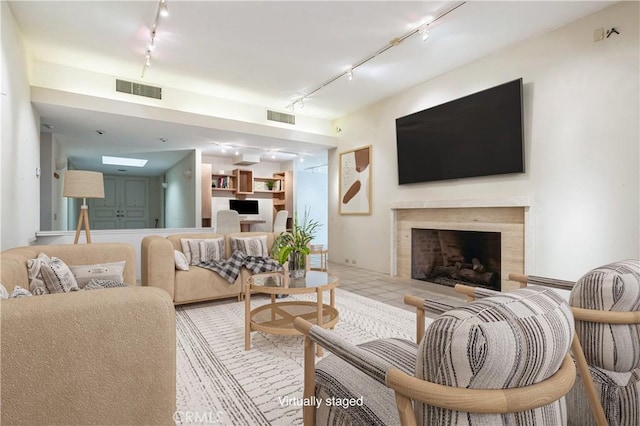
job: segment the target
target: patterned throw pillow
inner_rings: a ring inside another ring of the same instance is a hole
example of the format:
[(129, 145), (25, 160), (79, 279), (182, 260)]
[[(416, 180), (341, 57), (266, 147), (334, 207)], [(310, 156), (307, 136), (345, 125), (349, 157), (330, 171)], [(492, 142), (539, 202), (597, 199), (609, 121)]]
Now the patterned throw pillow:
[(5, 285), (0, 284), (0, 299), (8, 299), (10, 296), (7, 290), (4, 286)]
[(65, 293), (79, 290), (75, 277), (69, 268), (61, 259), (52, 256), (51, 262), (41, 264), (42, 277), (49, 293)]
[(232, 252), (237, 250), (248, 256), (267, 257), (269, 256), (267, 245), (267, 236), (262, 236), (258, 237), (231, 237), (230, 240)]
[(40, 253), (36, 259), (29, 259), (27, 263), (28, 268), (29, 288), (33, 295), (37, 295), (48, 294), (49, 292), (44, 282), (42, 275), (42, 265), (50, 263), (51, 259), (44, 253)]
[[(183, 252), (187, 260), (190, 265), (196, 265), (202, 261), (219, 260), (223, 260), (225, 250), (223, 237), (212, 239), (181, 239), (182, 252)], [(200, 252), (200, 242), (205, 242), (206, 244), (207, 252), (204, 258)], [(205, 257), (208, 255), (212, 257)]]
[(34, 295), (30, 292), (30, 291), (19, 286), (15, 286), (10, 296), (8, 297), (11, 299), (15, 298), (30, 297)]
[(101, 289), (109, 288), (128, 287), (127, 284), (121, 281), (114, 280), (92, 279), (84, 286), (84, 290), (88, 290)]
[(119, 261), (121, 262), (116, 262), (100, 264), (69, 266), (69, 267), (75, 278), (79, 288), (84, 288), (89, 281), (93, 279), (107, 280), (120, 281), (124, 281), (123, 275), (126, 261)]
[(189, 263), (187, 260), (186, 256), (182, 252), (178, 250), (174, 250), (174, 258), (175, 268), (178, 270), (188, 271), (189, 269)]

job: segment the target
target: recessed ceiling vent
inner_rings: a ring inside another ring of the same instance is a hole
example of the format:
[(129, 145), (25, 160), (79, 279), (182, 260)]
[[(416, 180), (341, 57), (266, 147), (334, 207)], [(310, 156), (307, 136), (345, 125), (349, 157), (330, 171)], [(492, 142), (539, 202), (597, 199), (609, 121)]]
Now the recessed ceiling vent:
[(162, 89), (159, 87), (150, 86), (118, 79), (116, 79), (116, 91), (130, 94), (152, 98), (157, 99), (162, 99)]
[(295, 125), (295, 115), (279, 112), (271, 110), (267, 110), (267, 120), (279, 122), (289, 124)]

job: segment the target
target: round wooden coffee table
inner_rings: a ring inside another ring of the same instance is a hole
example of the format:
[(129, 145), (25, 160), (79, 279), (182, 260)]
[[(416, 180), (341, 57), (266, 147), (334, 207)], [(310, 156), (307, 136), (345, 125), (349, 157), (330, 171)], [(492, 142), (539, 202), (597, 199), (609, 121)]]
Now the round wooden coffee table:
[[(305, 278), (285, 278), (284, 272), (263, 273), (250, 276), (245, 283), (245, 350), (250, 350), (251, 331), (257, 331), (277, 335), (301, 335), (293, 326), (293, 320), (297, 317), (301, 317), (325, 329), (331, 328), (337, 323), (339, 315), (335, 307), (335, 289), (339, 283), (337, 277), (326, 272), (314, 271), (307, 271)], [(276, 302), (276, 295), (306, 294), (304, 293), (316, 293), (316, 302), (296, 301)], [(251, 292), (270, 294), (272, 299), (268, 304), (252, 309), (250, 308)], [(330, 305), (323, 303), (323, 291), (330, 291)], [(317, 345), (317, 353), (319, 357), (322, 353), (322, 348)]]

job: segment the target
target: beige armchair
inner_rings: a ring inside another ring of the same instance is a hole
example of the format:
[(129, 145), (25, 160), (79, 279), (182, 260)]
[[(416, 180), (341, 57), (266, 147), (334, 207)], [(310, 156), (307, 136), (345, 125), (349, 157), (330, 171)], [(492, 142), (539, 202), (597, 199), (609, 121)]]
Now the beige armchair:
[[(304, 425), (344, 424), (415, 425), (517, 424), (558, 425), (567, 422), (563, 396), (571, 389), (575, 378), (575, 369), (568, 352), (574, 331), (571, 311), (565, 302), (550, 289), (523, 289), (508, 293), (504, 293), (443, 312), (427, 329), (419, 345), (399, 339), (383, 339), (356, 346), (300, 318), (295, 319), (295, 327), (305, 335), (305, 373), (304, 398), (318, 405), (304, 407)], [(314, 345), (319, 344), (334, 354), (315, 364)], [(431, 307), (429, 303), (417, 303), (409, 297), (421, 310)], [(443, 305), (435, 303), (437, 309)]]

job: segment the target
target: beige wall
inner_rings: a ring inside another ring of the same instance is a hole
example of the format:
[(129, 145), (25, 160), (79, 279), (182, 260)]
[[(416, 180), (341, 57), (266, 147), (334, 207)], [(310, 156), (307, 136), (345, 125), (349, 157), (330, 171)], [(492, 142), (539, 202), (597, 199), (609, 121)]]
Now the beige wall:
[[(369, 144), (373, 144), (373, 214), (369, 216), (339, 216), (337, 203), (337, 151), (330, 155), (330, 219), (330, 259), (339, 262), (355, 260), (358, 266), (382, 272), (389, 272), (390, 214), (389, 203), (394, 201), (488, 199), (524, 196), (532, 197), (533, 240), (532, 267), (530, 273), (574, 280), (591, 268), (610, 261), (640, 256), (639, 159), (639, 3), (621, 2), (554, 31), (503, 50), (429, 81), (334, 122), (341, 130), (338, 152)], [(524, 103), (526, 174), (467, 179), (398, 186), (397, 181), (395, 119), (399, 117), (520, 77), (524, 79)], [(593, 43), (593, 29), (616, 27), (621, 33), (597, 43)]]

